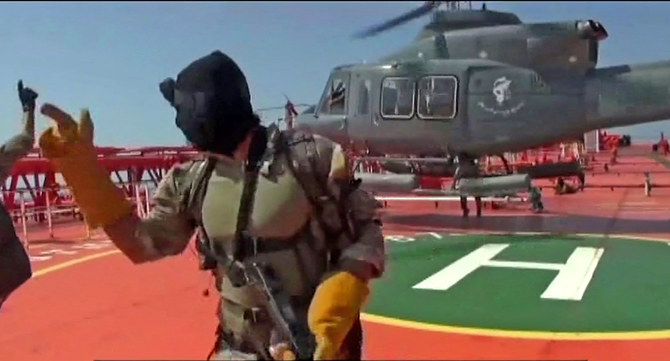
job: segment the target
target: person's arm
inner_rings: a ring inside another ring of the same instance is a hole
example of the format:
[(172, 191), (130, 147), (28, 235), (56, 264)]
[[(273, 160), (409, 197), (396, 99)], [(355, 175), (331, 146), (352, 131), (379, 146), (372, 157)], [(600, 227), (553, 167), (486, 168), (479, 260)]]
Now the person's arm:
[(133, 213), (127, 215), (110, 224), (103, 227), (105, 232), (119, 249), (134, 263), (141, 263), (160, 259), (164, 257), (181, 253), (186, 247), (195, 230), (195, 224), (185, 211), (184, 186), (187, 180), (190, 163), (175, 166), (163, 177), (153, 197), (155, 206), (145, 219), (141, 219)]
[(34, 117), (35, 101), (38, 95), (35, 91), (30, 88), (24, 88), (22, 81), (18, 81), (18, 95), (22, 105), (23, 113), (23, 128), (20, 133), (16, 134), (2, 145), (0, 147), (0, 181), (4, 181), (9, 175), (16, 161), (27, 155), (29, 151), (33, 148), (35, 137)]
[(141, 220), (133, 213), (133, 206), (111, 180), (108, 171), (99, 164), (93, 141), (93, 124), (88, 110), (83, 110), (79, 124), (73, 120), (71, 116), (53, 105), (43, 104), (41, 112), (55, 121), (56, 127), (49, 128), (40, 137), (39, 142), (44, 154), (49, 158), (71, 188), (76, 202), (86, 221), (93, 228), (102, 227), (117, 247), (134, 263), (139, 263), (158, 259), (164, 256), (178, 253), (185, 248), (195, 228), (188, 215), (183, 208), (186, 188), (185, 183), (188, 176), (187, 167), (175, 166), (162, 180), (155, 194), (156, 206), (147, 219)]
[(350, 187), (353, 180), (349, 173), (348, 161), (341, 147), (326, 141), (322, 138), (317, 138), (320, 158), (329, 164), (329, 187), (343, 205), (353, 227), (353, 241), (342, 250), (336, 269), (321, 282), (316, 291), (310, 306), (308, 317), (308, 323), (317, 340), (317, 349), (314, 359), (332, 359), (340, 357), (339, 351), (343, 341), (358, 317), (369, 292), (368, 285), (369, 281), (382, 275), (385, 267), (385, 251), (381, 220), (377, 210), (382, 206), (372, 195), (360, 189)]
[(33, 111), (23, 113), (23, 121), (24, 125), (22, 131), (11, 138), (0, 146), (0, 180), (5, 180), (9, 175), (15, 163), (21, 158), (27, 155), (33, 147), (34, 141), (34, 111)]

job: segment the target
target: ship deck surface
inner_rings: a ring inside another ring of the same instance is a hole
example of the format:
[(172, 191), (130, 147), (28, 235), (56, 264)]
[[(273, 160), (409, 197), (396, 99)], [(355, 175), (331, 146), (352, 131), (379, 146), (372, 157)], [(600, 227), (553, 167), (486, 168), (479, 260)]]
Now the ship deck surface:
[[(554, 195), (550, 188), (542, 190), (546, 213), (537, 215), (529, 212), (527, 204), (510, 204), (498, 209), (485, 208), (483, 217), (461, 217), (457, 202), (390, 202), (383, 211), (389, 254), (388, 268), (383, 280), (375, 282), (364, 316), (366, 359), (518, 359), (663, 360), (670, 352), (670, 311), (661, 305), (667, 304), (670, 281), (670, 254), (670, 212), (670, 169), (648, 155), (648, 147), (620, 151), (619, 161), (605, 173), (602, 166), (608, 155), (598, 155), (592, 171), (587, 172), (585, 191), (569, 195)], [(7, 361), (51, 360), (88, 361), (95, 359), (204, 359), (214, 340), (216, 299), (211, 277), (197, 269), (197, 258), (192, 244), (182, 255), (144, 265), (134, 266), (98, 231), (87, 240), (82, 224), (57, 225), (52, 239), (44, 229), (30, 231), (30, 252), (34, 259), (34, 278), (14, 293), (0, 311), (0, 359)], [(580, 300), (558, 300), (539, 296), (556, 275), (556, 271), (512, 270), (492, 267), (462, 279), (448, 290), (417, 289), (412, 286), (485, 244), (525, 245), (524, 250), (499, 255), (509, 261), (539, 259), (561, 265), (581, 241), (578, 235), (590, 235), (583, 248), (604, 250)], [(655, 297), (637, 297), (625, 288), (606, 289), (621, 280)], [(643, 191), (644, 172), (652, 172), (652, 180), (656, 186), (648, 198)], [(600, 309), (608, 311), (601, 317), (591, 316)], [(638, 311), (657, 307), (656, 313)], [(202, 292), (209, 287), (210, 295), (206, 298)]]

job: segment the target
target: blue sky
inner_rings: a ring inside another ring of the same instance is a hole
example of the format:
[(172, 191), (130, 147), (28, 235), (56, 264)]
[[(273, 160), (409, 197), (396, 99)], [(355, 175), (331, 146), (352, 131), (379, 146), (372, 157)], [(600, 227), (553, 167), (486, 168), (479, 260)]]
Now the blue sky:
[[(226, 52), (240, 64), (249, 81), (254, 106), (258, 108), (284, 104), (284, 92), (296, 103), (312, 103), (317, 101), (331, 68), (339, 64), (374, 60), (411, 41), (428, 19), (420, 19), (367, 40), (352, 40), (350, 35), (367, 26), (387, 19), (415, 7), (421, 3), (407, 2), (219, 2), (47, 3), (0, 3), (0, 119), (0, 139), (4, 140), (19, 129), (20, 107), (16, 93), (16, 81), (20, 78), (40, 93), (39, 102), (50, 101), (77, 115), (81, 107), (89, 107), (96, 125), (96, 144), (101, 145), (130, 146), (184, 144), (183, 137), (174, 124), (174, 112), (158, 92), (158, 83), (164, 78), (175, 75), (191, 61), (216, 49)], [(515, 12), (525, 23), (591, 18), (602, 21), (611, 36), (602, 43), (600, 66), (670, 59), (670, 48), (665, 38), (670, 30), (670, 2), (488, 2), (489, 9)], [(663, 128), (670, 134), (670, 122), (665, 121), (642, 126), (630, 132), (655, 136)], [(38, 131), (45, 128), (46, 120), (39, 116)], [(267, 114), (271, 120), (282, 114)], [(473, 2), (474, 7), (480, 7), (482, 2)]]

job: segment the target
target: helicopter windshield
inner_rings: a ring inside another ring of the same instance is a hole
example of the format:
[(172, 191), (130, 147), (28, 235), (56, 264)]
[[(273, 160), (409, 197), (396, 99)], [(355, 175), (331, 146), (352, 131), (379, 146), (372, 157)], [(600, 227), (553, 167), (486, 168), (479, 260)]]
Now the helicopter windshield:
[(324, 114), (342, 115), (345, 114), (346, 107), (347, 79), (343, 76), (333, 76), (327, 87), (327, 94), (320, 107), (319, 113)]

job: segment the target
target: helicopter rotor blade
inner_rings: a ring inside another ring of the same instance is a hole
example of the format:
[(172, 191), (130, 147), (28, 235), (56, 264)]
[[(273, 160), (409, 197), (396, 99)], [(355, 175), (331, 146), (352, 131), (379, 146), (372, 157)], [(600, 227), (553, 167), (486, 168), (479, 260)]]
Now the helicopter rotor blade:
[(291, 106), (296, 107), (309, 107), (313, 105), (314, 104), (300, 103), (296, 104), (292, 102), (288, 96), (284, 93), (282, 93), (284, 96), (287, 102), (284, 107), (288, 104), (291, 104)]
[(354, 35), (355, 38), (364, 38), (369, 37), (390, 29), (414, 19), (430, 13), (433, 9), (437, 7), (439, 3), (438, 1), (426, 1), (422, 6), (383, 23), (376, 25)]
[(278, 110), (286, 109), (287, 105), (291, 103), (291, 106), (295, 108), (300, 107), (308, 107), (312, 106), (312, 104), (302, 103), (295, 104), (284, 94), (283, 94), (287, 101), (287, 102), (280, 106), (275, 106), (260, 108), (255, 109), (256, 112), (262, 112)]

